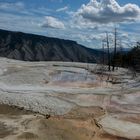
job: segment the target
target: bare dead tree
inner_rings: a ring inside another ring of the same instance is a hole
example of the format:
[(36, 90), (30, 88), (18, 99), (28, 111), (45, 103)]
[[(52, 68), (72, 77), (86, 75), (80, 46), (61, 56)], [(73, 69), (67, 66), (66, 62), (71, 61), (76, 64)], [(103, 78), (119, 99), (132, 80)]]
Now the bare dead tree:
[(107, 53), (108, 57), (108, 71), (112, 70), (111, 69), (111, 65), (110, 54), (110, 48), (109, 39), (108, 32), (106, 32), (106, 40), (107, 48), (108, 52), (107, 50), (108, 54)]
[(112, 67), (112, 71), (114, 71), (116, 66), (116, 62), (115, 58), (116, 60), (117, 47), (117, 28), (115, 26), (114, 39), (114, 49), (113, 60)]
[(105, 45), (105, 40), (103, 38), (102, 42), (101, 46), (102, 44), (102, 49), (103, 55), (101, 52), (101, 79), (100, 79), (102, 82), (103, 73), (105, 70), (104, 63), (105, 65), (105, 57), (104, 52), (105, 54), (105, 47), (104, 49)]
[(120, 65), (122, 68), (123, 62), (123, 55), (122, 57), (123, 51), (122, 40), (120, 38), (120, 45), (119, 43), (120, 47), (120, 56), (121, 54), (120, 59)]
[(102, 40), (102, 52), (103, 50), (102, 62), (103, 66), (105, 63), (105, 53), (104, 55), (105, 51), (105, 47), (104, 40)]

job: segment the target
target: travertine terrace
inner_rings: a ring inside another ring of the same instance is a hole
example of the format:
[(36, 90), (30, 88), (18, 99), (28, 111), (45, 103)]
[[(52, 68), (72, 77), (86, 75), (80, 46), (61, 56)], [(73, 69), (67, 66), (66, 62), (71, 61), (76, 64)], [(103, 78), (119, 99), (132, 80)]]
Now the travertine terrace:
[[(0, 125), (3, 129), (6, 126), (10, 126), (14, 132), (11, 134), (8, 128), (7, 135), (0, 138), (7, 140), (18, 139), (27, 139), (26, 134), (33, 139), (39, 139), (44, 140), (43, 134), (40, 136), (39, 128), (30, 129), (34, 126), (39, 126), (39, 121), (46, 121), (43, 119), (41, 120), (41, 116), (51, 115), (50, 119), (47, 119), (50, 130), (61, 129), (67, 130), (67, 132), (72, 131), (69, 135), (73, 135), (73, 139), (82, 139), (79, 135), (75, 136), (76, 131), (78, 134), (82, 133), (81, 127), (83, 130), (83, 135), (87, 130), (87, 135), (83, 136), (83, 140), (110, 140), (135, 139), (140, 140), (140, 77), (137, 73), (135, 78), (133, 73), (127, 69), (118, 68), (115, 72), (102, 71), (100, 66), (96, 64), (77, 63), (67, 62), (25, 62), (7, 59), (5, 58), (0, 58), (0, 102), (1, 106), (7, 105), (22, 110), (20, 109), (31, 111), (29, 114), (20, 114), (20, 119), (16, 117), (16, 121), (4, 114), (0, 114)], [(48, 135), (48, 140), (55, 140), (60, 133), (59, 132)], [(75, 133), (72, 130), (77, 127)], [(64, 124), (64, 129), (60, 124)], [(56, 137), (51, 137), (51, 135), (56, 135)], [(64, 134), (61, 134), (63, 140)], [(54, 127), (57, 123), (59, 126)], [(30, 133), (25, 133), (30, 130)], [(37, 115), (31, 115), (33, 114), (39, 114)], [(29, 123), (27, 127), (27, 121)], [(23, 126), (26, 126), (23, 130)], [(67, 137), (68, 140), (71, 138)]]

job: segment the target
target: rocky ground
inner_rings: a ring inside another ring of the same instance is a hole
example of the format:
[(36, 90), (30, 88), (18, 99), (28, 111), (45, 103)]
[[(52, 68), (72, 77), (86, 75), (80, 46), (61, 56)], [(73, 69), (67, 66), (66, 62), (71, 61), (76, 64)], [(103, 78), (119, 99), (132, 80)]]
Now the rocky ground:
[(119, 68), (113, 72), (103, 71), (101, 66), (94, 64), (55, 62), (26, 62), (11, 60), (4, 58), (0, 58), (0, 132), (0, 139), (5, 140), (35, 139), (36, 140), (140, 140), (140, 76), (126, 69)]

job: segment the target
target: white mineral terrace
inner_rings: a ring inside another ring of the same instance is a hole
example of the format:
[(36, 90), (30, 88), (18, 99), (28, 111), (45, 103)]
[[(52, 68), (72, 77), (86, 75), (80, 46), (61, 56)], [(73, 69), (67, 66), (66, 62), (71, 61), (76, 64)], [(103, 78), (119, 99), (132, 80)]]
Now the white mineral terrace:
[(97, 118), (98, 123), (101, 125), (103, 130), (110, 134), (122, 137), (134, 139), (140, 139), (140, 76), (133, 77), (134, 73), (126, 69), (119, 68), (114, 72), (109, 72), (100, 70), (101, 66), (94, 64), (75, 63), (69, 62), (26, 62), (11, 60), (4, 58), (0, 58), (0, 104), (6, 104), (15, 106), (19, 107), (23, 107), (28, 110), (41, 113), (41, 114), (62, 115), (67, 114), (70, 110), (77, 106), (86, 107), (97, 106), (102, 108), (106, 111), (105, 115), (100, 118)]

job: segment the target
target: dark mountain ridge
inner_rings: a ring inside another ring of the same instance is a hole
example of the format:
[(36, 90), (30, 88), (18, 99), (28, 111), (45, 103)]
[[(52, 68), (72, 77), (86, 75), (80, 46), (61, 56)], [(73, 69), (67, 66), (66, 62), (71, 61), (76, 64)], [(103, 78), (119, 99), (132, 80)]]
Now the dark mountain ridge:
[(13, 59), (28, 61), (61, 61), (80, 62), (97, 62), (101, 56), (103, 52), (85, 47), (81, 45), (74, 41), (61, 39), (49, 37), (42, 36), (38, 35), (30, 34), (19, 32), (8, 31), (0, 29), (0, 55), (1, 57), (5, 57)]

